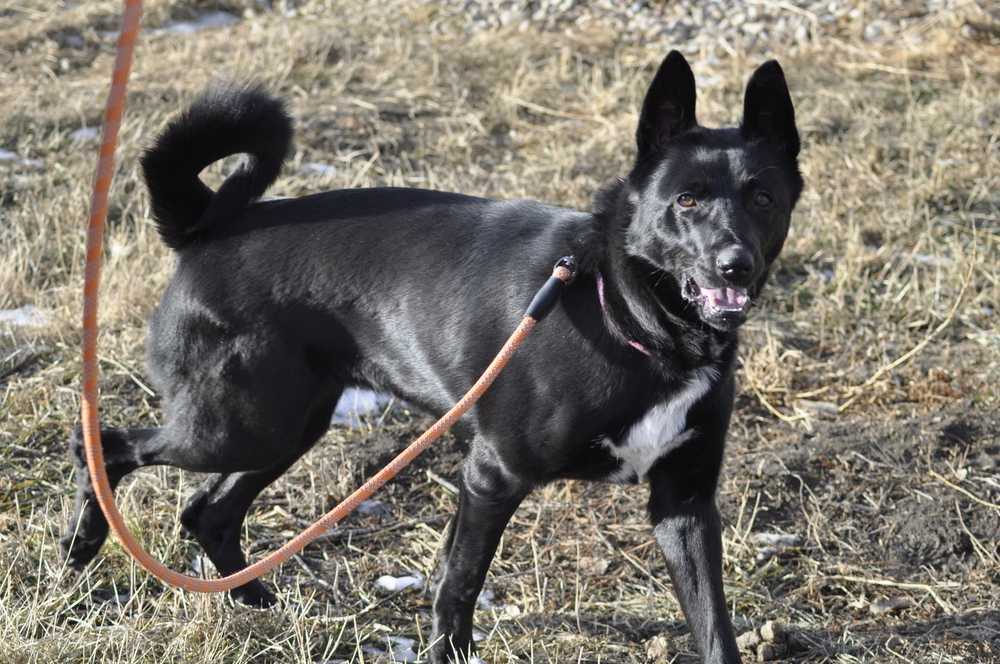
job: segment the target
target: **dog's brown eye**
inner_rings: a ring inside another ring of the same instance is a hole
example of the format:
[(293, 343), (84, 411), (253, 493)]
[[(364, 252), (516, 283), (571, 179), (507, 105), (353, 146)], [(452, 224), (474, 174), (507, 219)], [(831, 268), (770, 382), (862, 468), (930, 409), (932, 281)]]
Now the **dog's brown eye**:
[(682, 207), (689, 208), (696, 206), (696, 200), (690, 193), (684, 193), (679, 195), (677, 199), (678, 204)]
[(766, 207), (770, 206), (773, 200), (770, 194), (764, 191), (757, 191), (754, 197), (754, 202), (757, 206), (762, 207)]

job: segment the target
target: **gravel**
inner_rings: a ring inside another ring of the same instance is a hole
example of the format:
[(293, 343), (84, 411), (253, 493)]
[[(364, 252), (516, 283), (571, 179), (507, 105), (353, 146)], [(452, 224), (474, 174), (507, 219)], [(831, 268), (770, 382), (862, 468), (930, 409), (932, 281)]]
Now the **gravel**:
[(627, 41), (669, 45), (690, 54), (697, 53), (703, 58), (725, 53), (765, 54), (775, 50), (787, 52), (809, 45), (815, 40), (832, 37), (849, 37), (872, 43), (884, 43), (902, 38), (918, 43), (922, 38), (921, 26), (942, 18), (942, 11), (962, 7), (976, 15), (984, 16), (993, 21), (1000, 21), (987, 4), (971, 3), (967, 0), (879, 1), (860, 3), (843, 0), (705, 0), (682, 0), (674, 2), (595, 0), (444, 0), (436, 3), (455, 15), (466, 15), (471, 30), (493, 30), (510, 27), (562, 31), (585, 27), (589, 23), (599, 22), (617, 29)]

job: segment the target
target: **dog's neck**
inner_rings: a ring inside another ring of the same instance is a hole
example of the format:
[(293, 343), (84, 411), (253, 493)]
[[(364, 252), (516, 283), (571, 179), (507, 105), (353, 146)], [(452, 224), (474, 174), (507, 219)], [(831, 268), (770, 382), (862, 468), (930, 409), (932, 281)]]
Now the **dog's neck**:
[(651, 361), (663, 363), (662, 358), (669, 358), (670, 366), (664, 368), (670, 372), (730, 362), (735, 354), (737, 332), (718, 330), (702, 322), (676, 291), (674, 279), (664, 280), (652, 274), (651, 268), (640, 259), (626, 254), (624, 221), (631, 218), (632, 212), (624, 181), (618, 180), (602, 190), (595, 199), (594, 216), (603, 235), (600, 245), (604, 247), (603, 255), (593, 257), (589, 272), (601, 272), (604, 282), (605, 317), (612, 334), (625, 345), (640, 344), (650, 351)]

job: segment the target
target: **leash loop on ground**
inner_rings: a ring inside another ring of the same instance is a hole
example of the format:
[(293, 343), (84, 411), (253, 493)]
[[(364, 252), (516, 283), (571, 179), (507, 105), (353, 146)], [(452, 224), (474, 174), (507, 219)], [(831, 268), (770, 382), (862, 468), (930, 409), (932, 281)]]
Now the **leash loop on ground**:
[(100, 436), (98, 403), (97, 314), (103, 239), (118, 133), (124, 112), (125, 95), (142, 9), (142, 0), (125, 0), (122, 28), (118, 42), (115, 65), (104, 117), (103, 137), (94, 183), (88, 224), (83, 315), (83, 388), (81, 416), (86, 460), (100, 508), (123, 548), (147, 571), (169, 585), (196, 592), (222, 592), (241, 586), (282, 564), (349, 514), (395, 476), (460, 419), (487, 390), (537, 323), (553, 308), (562, 289), (575, 276), (575, 262), (572, 257), (564, 257), (556, 264), (552, 276), (533, 299), (525, 316), (481, 376), (463, 397), (443, 416), (388, 464), (334, 508), (283, 546), (266, 557), (236, 573), (218, 579), (205, 579), (178, 573), (153, 558), (132, 535), (115, 503), (106, 470)]

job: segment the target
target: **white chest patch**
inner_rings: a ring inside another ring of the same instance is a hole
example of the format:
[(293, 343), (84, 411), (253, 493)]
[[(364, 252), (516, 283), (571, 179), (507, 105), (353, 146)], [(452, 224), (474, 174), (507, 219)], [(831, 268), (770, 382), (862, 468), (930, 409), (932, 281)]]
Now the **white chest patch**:
[(690, 429), (685, 430), (687, 413), (693, 404), (707, 393), (718, 374), (717, 369), (705, 367), (694, 371), (684, 386), (667, 401), (654, 405), (640, 420), (636, 422), (621, 441), (617, 444), (606, 438), (602, 442), (612, 456), (621, 460), (621, 466), (609, 479), (613, 481), (625, 482), (642, 479), (657, 460), (687, 440), (693, 434)]

